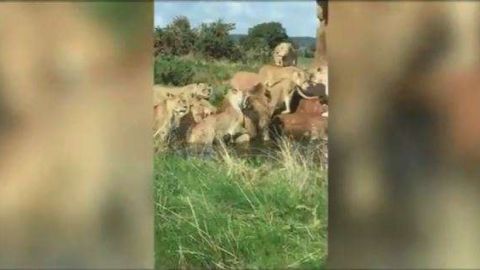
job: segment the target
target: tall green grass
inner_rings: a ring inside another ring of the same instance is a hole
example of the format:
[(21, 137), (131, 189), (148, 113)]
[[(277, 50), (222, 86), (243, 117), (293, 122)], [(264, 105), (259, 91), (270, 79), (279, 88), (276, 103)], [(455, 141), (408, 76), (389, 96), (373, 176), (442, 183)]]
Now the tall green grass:
[[(221, 84), (223, 82), (230, 79), (236, 72), (241, 71), (258, 72), (262, 65), (265, 65), (261, 62), (243, 63), (233, 62), (226, 60), (209, 61), (198, 59), (186, 57), (183, 61), (190, 61), (190, 63), (193, 68), (195, 74), (192, 78), (193, 82), (199, 82), (209, 83), (215, 85)], [(308, 69), (313, 59), (309, 58), (299, 57), (298, 60), (298, 67), (305, 69)]]
[(271, 151), (268, 155), (249, 158), (241, 158), (224, 146), (219, 148), (213, 157), (206, 158), (194, 155), (187, 158), (178, 154), (166, 153), (156, 155), (154, 162), (155, 172), (155, 261), (157, 269), (168, 268), (211, 268), (227, 269), (240, 268), (324, 268), (326, 256), (327, 218), (327, 189), (326, 172), (321, 169), (317, 151), (302, 151), (287, 140), (281, 140), (278, 151)]

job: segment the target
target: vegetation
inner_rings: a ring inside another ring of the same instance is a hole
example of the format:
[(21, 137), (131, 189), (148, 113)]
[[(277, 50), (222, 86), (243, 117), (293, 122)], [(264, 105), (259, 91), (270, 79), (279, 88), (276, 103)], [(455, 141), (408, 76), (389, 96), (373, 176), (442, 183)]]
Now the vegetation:
[(248, 35), (243, 39), (241, 41), (246, 49), (249, 49), (258, 45), (259, 40), (265, 42), (271, 50), (277, 45), (282, 42), (289, 41), (289, 38), (286, 31), (280, 23), (276, 22), (270, 22), (268, 23), (262, 23), (257, 25), (253, 27), (248, 30)]
[(242, 61), (247, 63), (256, 62), (266, 63), (269, 62), (272, 56), (271, 52), (272, 52), (266, 40), (261, 38), (255, 38), (250, 40), (244, 39), (240, 39), (239, 43), (244, 52), (243, 56)]
[[(211, 101), (214, 105), (218, 105), (226, 92), (228, 80), (238, 71), (246, 71), (257, 72), (263, 63), (260, 61), (252, 61), (248, 63), (238, 62), (234, 62), (227, 60), (214, 60), (208, 61), (204, 59), (186, 56), (179, 57), (173, 56), (166, 56), (160, 55), (155, 58), (154, 69), (154, 79), (157, 84), (180, 86), (192, 83), (207, 83), (213, 86), (214, 90), (213, 97)], [(312, 58), (298, 57), (298, 66), (305, 68), (310, 66)]]
[[(315, 50), (316, 39), (313, 37), (292, 36), (291, 36), (289, 36), (289, 41), (290, 41), (295, 44), (299, 48), (305, 48), (309, 47), (314, 49), (312, 50)], [(243, 38), (247, 36), (246, 34), (231, 34), (231, 36), (235, 41), (239, 41)]]
[[(156, 153), (154, 159), (155, 223), (155, 266), (160, 269), (190, 269), (287, 268), (324, 268), (326, 260), (327, 208), (327, 186), (324, 153), (324, 145), (314, 144), (307, 146), (283, 139), (273, 146), (262, 146), (261, 154), (242, 154), (239, 149), (220, 145), (201, 154), (189, 151), (182, 147), (165, 145), (155, 140)], [(255, 28), (250, 37), (241, 41), (230, 34), (235, 25), (219, 21), (192, 29), (186, 18), (178, 17), (168, 27), (155, 29), (155, 64), (154, 71), (155, 83), (170, 85), (183, 85), (199, 82), (211, 84), (215, 90), (211, 101), (215, 106), (220, 103), (228, 89), (228, 81), (236, 71), (256, 71), (265, 63), (271, 61), (271, 40), (284, 41), (280, 24), (269, 24), (275, 31), (265, 26)], [(312, 58), (306, 58), (302, 52), (297, 65), (304, 68), (310, 65)], [(278, 38), (270, 37), (260, 33), (272, 33)]]
[(195, 34), (190, 25), (189, 21), (186, 17), (180, 16), (182, 17), (176, 17), (173, 22), (163, 29), (158, 27), (155, 30), (155, 44), (156, 54), (173, 55), (183, 55), (187, 54), (191, 52), (193, 48), (195, 39)]
[(218, 59), (225, 58), (233, 60), (238, 60), (240, 57), (240, 50), (235, 44), (233, 39), (229, 35), (230, 31), (236, 28), (234, 24), (225, 23), (221, 20), (208, 24), (202, 24), (198, 30), (197, 37), (197, 41), (195, 45), (196, 52), (204, 57), (208, 59)]
[(193, 76), (195, 74), (192, 67), (191, 62), (187, 61), (183, 61), (179, 59), (172, 56), (166, 56), (162, 57), (158, 57), (155, 62), (154, 67), (154, 76), (156, 84), (169, 84), (177, 86), (184, 85), (192, 83)]
[(193, 56), (197, 59), (216, 60), (226, 60), (248, 64), (266, 63), (270, 61), (272, 49), (281, 42), (292, 42), (299, 51), (300, 56), (311, 58), (314, 54), (315, 44), (314, 39), (305, 37), (290, 38), (281, 24), (276, 22), (272, 22), (259, 24), (249, 29), (248, 35), (232, 35), (231, 33), (235, 28), (235, 24), (231, 23), (227, 23), (221, 20), (215, 22), (202, 24), (197, 28), (192, 28), (186, 17), (181, 16), (175, 18), (170, 24), (163, 28), (157, 27), (154, 34), (154, 56)]
[(277, 269), (289, 267), (302, 268), (324, 268), (326, 256), (327, 208), (327, 188), (326, 175), (318, 160), (319, 148), (308, 151), (296, 146), (288, 140), (282, 140), (279, 144), (280, 151), (271, 151), (270, 156), (258, 156), (242, 159), (223, 146), (210, 158), (193, 157), (186, 159), (178, 154), (162, 154), (155, 157), (155, 220), (155, 259), (158, 268), (200, 268), (204, 269), (263, 268)]

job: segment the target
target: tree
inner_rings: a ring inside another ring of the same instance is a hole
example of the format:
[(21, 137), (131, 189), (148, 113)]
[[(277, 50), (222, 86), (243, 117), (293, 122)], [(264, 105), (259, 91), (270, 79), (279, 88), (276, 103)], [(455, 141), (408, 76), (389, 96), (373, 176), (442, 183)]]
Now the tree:
[(156, 56), (161, 53), (164, 53), (165, 49), (164, 43), (162, 39), (163, 33), (163, 32), (162, 28), (158, 27), (156, 27), (154, 33), (154, 56)]
[(234, 40), (230, 37), (230, 31), (235, 30), (235, 24), (231, 23), (224, 23), (221, 19), (215, 22), (207, 24), (205, 23), (201, 24), (197, 32), (197, 39), (195, 44), (195, 48), (196, 52), (202, 55), (207, 58), (216, 58), (214, 59), (226, 58), (230, 59), (235, 58), (238, 54), (235, 49), (235, 44)]
[(192, 51), (195, 40), (195, 33), (191, 28), (189, 20), (185, 16), (175, 17), (171, 24), (167, 25), (164, 29), (157, 27), (155, 30), (155, 54), (160, 54), (183, 55), (187, 54)]
[(248, 30), (248, 34), (243, 43), (246, 49), (250, 49), (255, 47), (258, 43), (259, 38), (265, 40), (271, 50), (280, 43), (285, 41), (289, 41), (289, 37), (286, 33), (286, 31), (280, 23), (276, 22), (269, 22), (267, 23), (263, 23), (256, 25)]
[(239, 44), (243, 49), (244, 52), (242, 61), (247, 62), (259, 62), (266, 63), (270, 61), (272, 56), (271, 54), (271, 50), (266, 40), (262, 38), (250, 38), (244, 37), (239, 40)]

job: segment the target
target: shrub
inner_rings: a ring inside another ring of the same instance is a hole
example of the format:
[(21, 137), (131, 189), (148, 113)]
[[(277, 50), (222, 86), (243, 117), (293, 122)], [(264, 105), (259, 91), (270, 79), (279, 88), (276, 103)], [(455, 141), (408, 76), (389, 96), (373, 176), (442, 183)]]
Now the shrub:
[(231, 30), (235, 29), (235, 24), (225, 23), (221, 20), (217, 21), (212, 23), (206, 24), (205, 23), (201, 24), (197, 32), (198, 37), (195, 43), (195, 48), (196, 52), (200, 54), (206, 58), (212, 58), (217, 59), (226, 58), (228, 59), (237, 58), (239, 54), (239, 51), (235, 51), (235, 41), (231, 38), (230, 33)]
[(155, 28), (155, 42), (154, 46), (155, 50), (155, 55), (161, 54), (178, 55), (184, 55), (188, 54), (192, 51), (196, 37), (194, 32), (191, 28), (189, 21), (186, 17), (181, 16), (175, 18), (167, 27), (163, 28)]
[(171, 56), (161, 56), (156, 59), (154, 67), (154, 76), (156, 84), (169, 84), (177, 86), (185, 85), (191, 83), (194, 75), (193, 62), (176, 58)]
[(271, 50), (280, 43), (285, 41), (289, 41), (289, 38), (287, 34), (285, 29), (280, 23), (276, 22), (270, 22), (268, 23), (263, 23), (256, 25), (248, 30), (248, 34), (242, 43), (246, 49), (250, 49), (255, 47), (259, 39), (263, 39)]
[(243, 63), (266, 63), (271, 61), (272, 57), (272, 52), (268, 44), (265, 39), (259, 38), (249, 39), (244, 39), (240, 41), (244, 48)]
[(302, 53), (298, 55), (301, 55), (306, 58), (313, 58), (314, 56), (314, 51), (311, 51), (310, 48), (305, 48), (301, 51)]

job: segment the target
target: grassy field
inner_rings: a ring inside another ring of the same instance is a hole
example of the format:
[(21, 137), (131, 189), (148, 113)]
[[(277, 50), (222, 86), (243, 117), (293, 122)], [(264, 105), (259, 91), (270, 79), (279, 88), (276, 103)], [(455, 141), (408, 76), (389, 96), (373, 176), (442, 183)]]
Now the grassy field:
[[(327, 247), (327, 179), (322, 157), (323, 149), (319, 144), (305, 145), (282, 139), (272, 148), (265, 148), (262, 155), (240, 156), (233, 148), (220, 145), (208, 156), (192, 154), (186, 154), (182, 151), (165, 151), (155, 154), (154, 162), (155, 214), (155, 261), (157, 269), (184, 269), (199, 268), (203, 269), (274, 268), (310, 268), (321, 269), (325, 267)], [(223, 65), (222, 72), (229, 73), (238, 69), (245, 70), (235, 64), (221, 63), (212, 63), (205, 68), (196, 70), (195, 76), (201, 77), (202, 72), (210, 74), (209, 80), (215, 81), (219, 73), (204, 70), (216, 70)], [(217, 90), (220, 95), (223, 90)]]
[[(188, 58), (184, 60), (188, 60), (191, 61), (194, 68), (195, 74), (193, 78), (193, 82), (202, 82), (217, 85), (223, 81), (227, 80), (232, 77), (235, 72), (241, 71), (245, 71), (258, 72), (258, 71), (262, 65), (261, 63), (253, 63), (249, 64), (237, 63), (226, 61), (207, 61), (195, 59), (190, 59)], [(306, 69), (308, 68), (313, 60), (313, 58), (298, 57), (298, 67)]]
[[(226, 61), (213, 61), (208, 62), (200, 60), (195, 60), (193, 65), (195, 71), (194, 82), (203, 82), (213, 84), (217, 84), (232, 77), (235, 72), (241, 71), (245, 71), (258, 72), (258, 71), (262, 65), (261, 63), (255, 63), (247, 64), (237, 63)], [(313, 58), (298, 57), (298, 67), (306, 69), (308, 68), (313, 60)]]
[(318, 160), (318, 149), (308, 151), (302, 150), (287, 140), (283, 140), (278, 151), (272, 151), (269, 155), (246, 158), (239, 158), (225, 148), (220, 149), (213, 157), (205, 158), (193, 156), (186, 158), (177, 154), (158, 154), (155, 158), (155, 220), (155, 256), (157, 268), (217, 268), (221, 269), (244, 268), (278, 268), (291, 267), (320, 269), (324, 267), (326, 255), (327, 215), (327, 190), (326, 171), (322, 169)]

